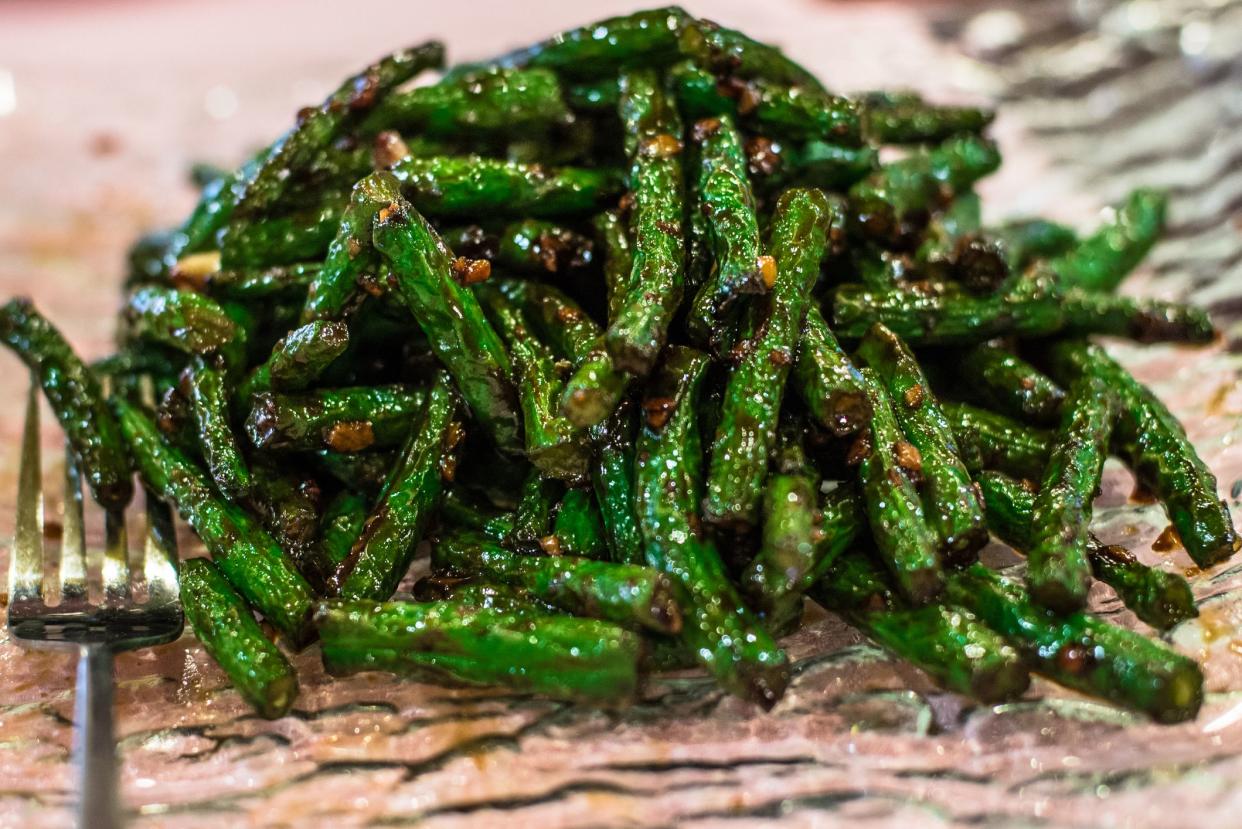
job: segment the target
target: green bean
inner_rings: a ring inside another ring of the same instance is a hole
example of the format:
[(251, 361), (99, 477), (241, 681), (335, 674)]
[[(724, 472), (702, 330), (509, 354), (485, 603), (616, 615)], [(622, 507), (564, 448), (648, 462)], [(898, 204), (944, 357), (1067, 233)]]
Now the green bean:
[(470, 608), (450, 601), (422, 604), (405, 602), (335, 601), (321, 603), (314, 617), (323, 643), (324, 664), (329, 673), (340, 675), (369, 670), (384, 670), (426, 679), (474, 685), (499, 685), (548, 696), (602, 703), (619, 703), (631, 699), (637, 691), (640, 639), (633, 633), (597, 620)]
[(708, 20), (698, 19), (684, 25), (680, 33), (680, 50), (683, 55), (714, 73), (748, 79), (759, 79), (775, 84), (804, 87), (807, 93), (827, 94), (823, 86), (812, 73), (786, 56), (777, 48), (754, 40), (741, 32), (721, 26)]
[(25, 364), (37, 378), (66, 437), (78, 472), (86, 481), (95, 500), (109, 511), (123, 509), (133, 495), (130, 464), (121, 430), (106, 403), (96, 374), (83, 363), (60, 333), (26, 299), (13, 299), (0, 308), (0, 338)]
[(355, 453), (337, 452), (329, 449), (316, 451), (315, 456), (319, 467), (351, 491), (368, 496), (374, 496), (381, 490), (389, 470), (395, 465), (397, 458), (395, 451), (375, 451)]
[(331, 191), (320, 197), (315, 204), (297, 209), (290, 213), (254, 221), (234, 222), (222, 230), (218, 237), (222, 268), (231, 269), (278, 265), (291, 265), (311, 259), (322, 259), (330, 247), (349, 202), (349, 193), (344, 191)]
[(409, 156), (392, 165), (390, 172), (400, 182), (402, 191), (418, 211), (437, 217), (486, 215), (549, 218), (589, 215), (607, 200), (620, 194), (623, 180), (617, 171), (606, 168), (580, 168), (564, 167), (548, 170), (539, 165), (511, 162), (477, 156), (447, 157), (419, 157)]
[(1228, 557), (1242, 545), (1225, 502), (1218, 497), (1216, 478), (1198, 455), (1179, 423), (1159, 399), (1098, 347), (1068, 341), (1053, 348), (1054, 362), (1066, 373), (1075, 374), (1087, 371), (1104, 377), (1119, 401), (1118, 414), (1112, 435), (1112, 451), (1127, 462), (1141, 484), (1163, 501), (1171, 522), (1187, 552), (1200, 567), (1208, 567)]
[(859, 353), (883, 384), (890, 399), (895, 402), (893, 410), (906, 439), (917, 451), (918, 459), (902, 466), (913, 478), (922, 482), (923, 511), (927, 522), (939, 538), (941, 551), (946, 561), (957, 564), (973, 560), (977, 550), (987, 543), (987, 531), (981, 503), (969, 472), (961, 459), (953, 432), (915, 357), (905, 344), (889, 330), (877, 323), (860, 342)]
[(755, 130), (775, 137), (795, 140), (816, 139), (847, 145), (861, 144), (861, 125), (858, 107), (854, 101), (797, 85), (789, 86), (756, 79), (747, 81), (732, 76), (720, 78), (705, 70), (688, 64), (680, 64), (672, 71), (679, 101), (689, 118), (703, 118), (736, 115)]
[(773, 140), (766, 136), (757, 136), (748, 140), (745, 145), (749, 168), (756, 190), (766, 194), (777, 192), (791, 186), (811, 186), (838, 192), (844, 191), (879, 168), (878, 151), (870, 146), (851, 147), (815, 140), (802, 143)]
[(607, 542), (601, 514), (595, 503), (593, 493), (588, 488), (570, 488), (565, 494), (557, 508), (552, 534), (556, 548), (561, 552), (592, 558), (601, 558), (607, 551)]
[(1164, 227), (1167, 198), (1162, 192), (1146, 189), (1137, 189), (1130, 194), (1122, 205), (1110, 211), (1104, 224), (1094, 233), (1050, 262), (1049, 266), (1065, 285), (1093, 291), (1112, 291), (1134, 269), (1156, 242)]
[(833, 299), (833, 320), (835, 333), (844, 338), (860, 338), (875, 322), (881, 322), (913, 346), (982, 342), (997, 336), (1012, 334), (1028, 338), (1058, 332), (1066, 324), (1063, 296), (1050, 279), (1042, 276), (1015, 280), (999, 293), (987, 296), (972, 295), (954, 284), (915, 283), (910, 287), (872, 290), (860, 285), (846, 284), (836, 288)]
[(509, 538), (513, 531), (515, 517), (514, 513), (501, 511), (466, 492), (460, 486), (446, 489), (440, 504), (439, 517), (441, 524), (456, 530), (465, 530), (482, 535), (490, 539), (503, 542)]
[(393, 129), (434, 136), (457, 137), (478, 133), (511, 135), (533, 133), (552, 125), (566, 123), (571, 117), (562, 97), (560, 84), (555, 74), (547, 69), (519, 70), (496, 68), (448, 79), (439, 83), (391, 94), (378, 103), (363, 122), (359, 130), (365, 133)]
[(648, 565), (672, 577), (684, 590), (682, 642), (728, 691), (770, 708), (781, 696), (789, 679), (788, 659), (737, 595), (714, 544), (699, 535), (696, 517), (701, 485), (701, 446), (697, 423), (699, 397), (707, 360), (702, 354), (682, 347), (671, 347), (648, 389), (644, 405), (645, 423), (639, 434), (636, 451), (636, 502)]
[(868, 520), (878, 555), (892, 573), (899, 592), (913, 604), (922, 605), (934, 598), (943, 588), (944, 576), (938, 553), (941, 541), (927, 523), (920, 497), (910, 475), (919, 473), (917, 451), (904, 437), (893, 410), (893, 404), (880, 380), (870, 368), (861, 370), (872, 407), (871, 430), (857, 438), (850, 460), (857, 458), (858, 470)]
[(682, 125), (674, 106), (661, 89), (660, 78), (654, 70), (642, 69), (622, 74), (620, 107), (633, 196), (630, 225), (633, 236), (633, 270), (625, 296), (606, 334), (607, 349), (619, 369), (641, 376), (650, 372), (666, 340), (670, 322), (682, 299), (685, 275), (682, 247), (684, 198), (680, 157)]
[(776, 258), (777, 276), (765, 308), (755, 307), (747, 328), (748, 348), (729, 376), (720, 422), (716, 431), (702, 517), (708, 524), (744, 529), (755, 526), (785, 382), (792, 365), (812, 289), (817, 279), (833, 217), (833, 207), (821, 191), (797, 189), (784, 193), (775, 209), (768, 248)]
[(250, 490), (251, 476), (230, 421), (230, 411), (224, 373), (217, 361), (196, 354), (182, 379), (195, 423), (203, 457), (213, 480), (221, 493), (231, 500), (245, 499)]
[(792, 385), (815, 419), (824, 427), (839, 436), (851, 434), (865, 426), (870, 416), (870, 407), (861, 376), (837, 341), (819, 309), (812, 305), (807, 311), (792, 373)]
[(298, 694), (297, 677), (292, 666), (277, 647), (264, 635), (250, 608), (209, 559), (194, 558), (181, 562), (179, 570), (179, 588), (185, 617), (204, 648), (220, 666), (241, 695), (265, 718), (276, 719), (287, 713)]
[(1059, 256), (1068, 252), (1078, 243), (1078, 235), (1072, 228), (1050, 221), (1036, 218), (1012, 220), (989, 230), (988, 235), (1004, 247), (1011, 271), (1017, 272), (1024, 269), (1036, 260)]
[(864, 95), (861, 100), (863, 132), (870, 141), (883, 144), (910, 144), (938, 142), (960, 133), (981, 133), (994, 119), (994, 112), (973, 107), (941, 106), (929, 104), (917, 96), (903, 96), (899, 101), (882, 93), (878, 95)]
[(539, 550), (552, 531), (553, 513), (566, 488), (562, 481), (544, 476), (539, 470), (532, 468), (523, 483), (515, 514), (510, 543), (522, 550), (532, 552)]
[(1075, 690), (1148, 714), (1159, 723), (1174, 723), (1194, 718), (1202, 701), (1202, 674), (1194, 661), (1153, 640), (1132, 631), (1113, 626), (1079, 612), (1060, 617), (1032, 603), (1018, 583), (977, 564), (950, 577), (946, 597), (977, 615), (985, 624), (1009, 640), (1022, 653), (1033, 671)]
[(1027, 426), (1003, 415), (963, 403), (945, 402), (943, 409), (958, 446), (963, 461), (973, 474), (986, 469), (996, 469), (1018, 477), (1034, 480), (1040, 479), (1052, 449), (1054, 435), (1048, 430)]
[(235, 392), (234, 398), (242, 407), (250, 405), (254, 396), (269, 390), (286, 391), (299, 391), (308, 387), (323, 374), (330, 364), (345, 352), (349, 344), (349, 328), (343, 323), (318, 320), (295, 329), (277, 342), (266, 361), (252, 370)]
[(154, 423), (137, 408), (115, 397), (112, 403), (135, 464), (145, 484), (162, 498), (173, 502), (184, 520), (192, 527), (210, 553), (215, 564), (236, 590), (296, 647), (305, 644), (312, 634), (309, 624), (314, 592), (275, 540), (244, 510), (218, 496), (205, 474), (180, 451), (161, 438)]
[(1001, 157), (994, 142), (974, 136), (967, 135), (952, 138), (930, 149), (917, 151), (905, 158), (885, 165), (878, 171), (851, 188), (851, 197), (861, 199), (876, 199), (892, 206), (899, 217), (905, 217), (917, 211), (928, 211), (939, 207), (947, 194), (960, 193), (997, 168)]
[(603, 522), (611, 558), (615, 562), (625, 564), (640, 564), (645, 562), (642, 538), (635, 506), (634, 450), (633, 445), (637, 422), (636, 411), (632, 405), (623, 404), (612, 416), (591, 429), (590, 435), (596, 451), (592, 474), (593, 486)]
[(627, 225), (619, 210), (613, 209), (598, 214), (593, 221), (597, 241), (604, 254), (603, 266), (608, 298), (608, 318), (609, 324), (616, 320), (630, 287), (633, 270), (633, 258), (632, 243)]
[(428, 393), (421, 415), (402, 449), (400, 459), (391, 471), (378, 500), (371, 510), (361, 535), (330, 581), (336, 595), (344, 599), (366, 599), (381, 601), (390, 597), (406, 572), (440, 499), (442, 491), (442, 466), (461, 435), (461, 427), (454, 419), (458, 406), (458, 398), (447, 375), (441, 373)]
[(762, 256), (754, 199), (748, 180), (741, 138), (728, 114), (696, 122), (691, 132), (698, 149), (699, 164), (696, 208), (703, 212), (713, 261), (712, 272), (695, 296), (687, 317), (687, 327), (696, 341), (718, 352), (727, 351), (733, 344), (725, 329), (731, 329), (743, 294), (764, 294), (775, 279), (775, 261)]
[(947, 604), (912, 607), (893, 594), (887, 585), (884, 573), (864, 555), (849, 554), (839, 557), (827, 575), (812, 588), (812, 597), (823, 606), (836, 612), (882, 646), (926, 672), (946, 688), (976, 698), (987, 705), (1022, 696), (1029, 684), (1029, 675), (1018, 652), (970, 612)]
[(370, 275), (373, 280), (380, 263), (372, 245), (373, 231), (377, 216), (401, 197), (396, 181), (385, 173), (374, 173), (356, 183), (327, 252), (323, 266), (314, 276), (309, 286), (301, 316), (303, 324), (322, 319), (339, 319), (353, 310), (362, 299), (361, 282)]
[(1009, 416), (1037, 424), (1056, 423), (1066, 392), (1036, 368), (1004, 348), (984, 342), (952, 357), (953, 372), (959, 382), (960, 390), (972, 398)]
[(1098, 372), (1088, 372), (1077, 378), (1069, 388), (1058, 429), (1033, 509), (1031, 543), (1027, 551), (1028, 560), (1027, 583), (1031, 598), (1040, 604), (1062, 613), (1084, 607), (1092, 576), (1087, 553), (1087, 534), (1092, 512), (1091, 505), (1099, 484), (1117, 404), (1108, 382)]
[(660, 633), (675, 634), (681, 630), (682, 621), (673, 586), (668, 577), (645, 566), (618, 564), (568, 556), (527, 556), (509, 551), (483, 536), (464, 534), (442, 539), (432, 548), (432, 568), (437, 575), (462, 578), (477, 577), (522, 589), (540, 601), (548, 603), (572, 614), (610, 621), (625, 627), (643, 627)]
[(1140, 299), (1074, 290), (1065, 291), (1063, 303), (1068, 333), (1091, 334), (1125, 337), (1141, 343), (1180, 342), (1195, 344), (1209, 344), (1219, 336), (1206, 311), (1191, 306), (1154, 299)]
[(394, 385), (388, 386), (323, 389), (293, 394), (261, 393), (254, 397), (245, 428), (252, 445), (261, 450), (303, 451), (325, 449), (346, 453), (400, 445), (410, 432), (412, 416), (419, 411), (425, 399), (422, 389)]
[(359, 493), (348, 490), (343, 490), (329, 502), (323, 513), (321, 521), (320, 546), (327, 561), (334, 570), (346, 559), (353, 545), (362, 532), (368, 514), (368, 499)]
[(140, 289), (130, 296), (122, 314), (128, 336), (155, 342), (188, 354), (204, 353), (220, 349), (238, 335), (237, 326), (220, 305), (208, 298), (195, 293), (156, 287), (148, 287)]
[[(262, 518), (269, 532), (278, 539), (299, 565), (306, 563), (306, 553), (319, 533), (321, 492), (317, 482), (298, 468), (284, 463), (274, 463), (262, 458), (253, 464), (253, 494), (251, 499), (256, 511)], [(304, 566), (298, 567), (312, 584), (317, 580)]]
[(578, 478), (586, 473), (589, 460), (589, 453), (584, 434), (559, 413), (559, 401), (562, 384), (557, 372), (555, 357), (549, 347), (537, 339), (519, 310), (501, 292), (480, 290), (478, 294), (489, 312), (491, 319), (509, 351), (522, 414), (525, 455), (541, 471), (550, 476), (570, 480)]
[[(1144, 565), (1123, 547), (1104, 544), (1092, 535), (1088, 535), (1087, 550), (1093, 575), (1113, 588), (1126, 606), (1141, 620), (1160, 630), (1166, 630), (1185, 620), (1198, 615), (1193, 594), (1187, 581), (1179, 574)], [(999, 472), (983, 472), (978, 478), (986, 507), (989, 526), (1001, 540), (1020, 550), (1027, 550), (1031, 543), (1031, 522), (1035, 504), (1035, 490)]]
[(346, 125), (371, 110), (397, 87), (425, 70), (442, 68), (444, 60), (444, 45), (434, 40), (418, 46), (395, 52), (345, 80), (337, 90), (318, 107), (300, 111), (297, 124), (272, 146), (238, 201), (235, 215), (245, 218), (257, 217), (269, 212), (320, 152), (341, 134)]
[(206, 275), (202, 288), (205, 292), (220, 299), (244, 302), (274, 298), (302, 299), (322, 267), (319, 263), (300, 263), (290, 265), (232, 270), (218, 270)]
[(397, 294), (416, 319), (438, 357), (448, 369), (468, 407), (502, 451), (518, 452), (521, 445), (517, 394), (510, 379), (512, 368), (500, 337), (487, 320), (474, 294), (452, 277), (451, 255), (438, 234), (417, 211), (402, 201), (376, 224), (374, 244), (391, 266)]

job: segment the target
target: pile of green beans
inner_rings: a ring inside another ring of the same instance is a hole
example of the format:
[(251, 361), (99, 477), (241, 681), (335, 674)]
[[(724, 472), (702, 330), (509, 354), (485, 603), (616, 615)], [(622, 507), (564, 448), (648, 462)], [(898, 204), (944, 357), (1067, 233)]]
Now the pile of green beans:
[[(985, 108), (936, 106), (909, 92), (835, 94), (775, 48), (668, 7), (575, 28), (490, 61), (454, 67), (430, 86), (406, 83), (445, 64), (439, 42), (399, 51), (362, 70), (236, 171), (206, 177), (199, 204), (183, 224), (134, 245), (115, 355), (88, 367), (26, 300), (0, 308), (0, 335), (41, 381), (94, 498), (107, 509), (124, 509), (135, 469), (146, 489), (174, 504), (213, 558), (185, 564), (182, 600), (195, 633), (261, 715), (280, 716), (294, 703), (299, 683), (285, 651), (319, 640), (329, 673), (377, 670), (614, 705), (636, 698), (650, 673), (699, 664), (728, 692), (770, 708), (783, 697), (792, 669), (778, 639), (798, 625), (806, 598), (821, 604), (948, 688), (989, 704), (1023, 694), (1033, 673), (1169, 723), (1195, 716), (1203, 695), (1200, 668), (1160, 640), (1092, 618), (1085, 604), (1094, 580), (1108, 584), (1140, 619), (1163, 631), (1197, 613), (1187, 582), (1093, 536), (1090, 510), (1106, 456), (1117, 455), (1164, 505), (1186, 551), (1200, 568), (1226, 560), (1240, 544), (1216, 481), (1166, 407), (1089, 336), (1202, 345), (1217, 335), (1200, 309), (1114, 293), (1161, 234), (1164, 196), (1142, 189), (1089, 234), (1036, 218), (985, 226), (973, 185), (1001, 164)], [(1027, 569), (996, 575), (977, 561), (992, 536), (1030, 557)]]

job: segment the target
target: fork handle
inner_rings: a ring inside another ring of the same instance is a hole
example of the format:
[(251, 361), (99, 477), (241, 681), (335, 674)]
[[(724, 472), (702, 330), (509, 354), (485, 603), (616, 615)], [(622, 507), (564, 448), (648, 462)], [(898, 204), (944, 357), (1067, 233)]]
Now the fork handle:
[(79, 772), (80, 794), (77, 825), (82, 829), (117, 829), (121, 826), (117, 808), (117, 765), (113, 732), (113, 653), (107, 645), (91, 644), (80, 646), (76, 683), (74, 730), (74, 753)]

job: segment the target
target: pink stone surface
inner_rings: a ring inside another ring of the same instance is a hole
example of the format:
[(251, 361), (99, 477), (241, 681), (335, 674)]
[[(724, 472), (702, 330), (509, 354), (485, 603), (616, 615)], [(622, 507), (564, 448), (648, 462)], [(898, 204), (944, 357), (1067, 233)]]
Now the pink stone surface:
[[(1154, 827), (1233, 824), (1242, 805), (1242, 565), (1228, 564), (1193, 577), (1203, 616), (1173, 632), (1173, 642), (1205, 663), (1209, 696), (1197, 722), (1163, 728), (1040, 682), (1016, 704), (987, 708), (939, 691), (918, 671), (888, 657), (833, 617), (818, 613), (787, 644), (798, 670), (786, 699), (766, 714), (723, 696), (694, 672), (660, 678), (633, 710), (602, 711), (492, 692), (455, 690), (367, 675), (337, 681), (323, 676), (314, 648), (296, 658), (304, 689), (293, 714), (273, 723), (255, 718), (193, 638), (119, 659), (117, 701), (124, 802), (135, 825), (149, 827), (430, 825), (435, 826), (722, 826), (763, 825), (879, 827), (956, 826)], [(623, 2), (297, 3), (10, 2), (0, 5), (0, 296), (28, 294), (92, 357), (109, 351), (125, 248), (139, 232), (178, 221), (194, 201), (184, 173), (191, 160), (231, 163), (286, 127), (297, 107), (318, 99), (349, 71), (394, 46), (440, 36), (455, 61), (483, 56), (583, 21), (635, 7)], [(1067, 135), (1040, 136), (1031, 128), (1117, 105), (1088, 99), (1079, 107), (1019, 94), (1023, 80), (1113, 58), (1134, 3), (1096, 21), (1100, 35), (1001, 60), (975, 59), (958, 45), (983, 41), (1018, 18), (977, 16), (960, 39), (936, 40), (930, 21), (972, 15), (923, 4), (724, 0), (686, 5), (786, 49), (837, 89), (910, 86), (946, 99), (1015, 98), (995, 127), (1008, 163), (988, 188), (989, 211), (1036, 210), (1085, 221), (1130, 178), (1114, 176), (1092, 190), (1092, 171), (1115, 155)], [(62, 657), (21, 651), (0, 634), (0, 827), (66, 827), (73, 794), (69, 753), (72, 665)], [(1223, 346), (1203, 351), (1116, 349), (1179, 416), (1226, 488), (1242, 476), (1240, 361)], [(1188, 569), (1184, 554), (1156, 554), (1149, 547), (1165, 523), (1160, 509), (1129, 504), (1129, 473), (1110, 463), (1097, 512), (1100, 532), (1161, 567)], [(1242, 295), (1237, 267), (1202, 285), (1188, 280), (1180, 262), (1210, 245), (1239, 245), (1228, 213), (1202, 241), (1177, 239), (1162, 247), (1134, 290), (1173, 296), (1193, 291), (1214, 301)], [(7, 564), (24, 372), (6, 355), (0, 373), (0, 568)], [(1096, 588), (1095, 607), (1121, 624), (1137, 624), (1106, 588)], [(1181, 159), (1177, 145), (1161, 151), (1184, 165), (1218, 151), (1211, 143)], [(52, 481), (58, 438), (48, 427), (45, 444)], [(1202, 201), (1182, 199), (1175, 210), (1211, 210)]]

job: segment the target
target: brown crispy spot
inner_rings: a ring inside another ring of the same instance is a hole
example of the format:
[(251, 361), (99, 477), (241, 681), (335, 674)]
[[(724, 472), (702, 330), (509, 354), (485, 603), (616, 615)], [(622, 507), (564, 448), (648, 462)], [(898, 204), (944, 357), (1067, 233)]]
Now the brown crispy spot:
[(295, 117), (297, 123), (300, 124), (304, 122), (318, 112), (318, 108), (313, 106), (306, 106), (298, 110)]
[(386, 222), (395, 215), (400, 215), (401, 211), (400, 205), (394, 202), (381, 209), (378, 214), (378, 219), (381, 223)]
[(454, 454), (446, 454), (440, 459), (439, 468), (441, 478), (445, 481), (450, 483), (454, 481), (459, 459)]
[(769, 176), (775, 173), (782, 165), (782, 157), (780, 153), (780, 147), (767, 137), (759, 136), (746, 141), (744, 149), (747, 156), (749, 172), (758, 176)]
[(852, 443), (846, 457), (846, 464), (852, 466), (859, 464), (869, 455), (872, 450), (871, 436), (867, 433), (860, 433)]
[(374, 442), (375, 438), (371, 422), (364, 420), (341, 421), (334, 424), (330, 427), (325, 437), (325, 443), (330, 449), (340, 452), (358, 452), (370, 447)]
[(642, 407), (645, 421), (652, 429), (659, 430), (665, 426), (676, 408), (676, 399), (671, 397), (654, 397), (643, 400)]
[(692, 129), (692, 136), (696, 143), (700, 143), (714, 135), (720, 130), (722, 123), (719, 118), (713, 117), (697, 120)]
[(361, 111), (371, 108), (376, 102), (380, 87), (380, 80), (374, 72), (369, 72), (356, 80), (348, 102), (349, 108), (354, 111)]
[(558, 556), (562, 554), (562, 548), (558, 537), (554, 534), (539, 538), (539, 545), (545, 554), (552, 556)]
[(763, 255), (758, 257), (757, 262), (757, 266), (763, 283), (768, 290), (772, 289), (777, 279), (777, 266), (775, 258), (769, 255)]
[(458, 446), (464, 438), (466, 433), (463, 425), (458, 421), (452, 421), (449, 425), (446, 431), (445, 442), (445, 448), (450, 450)]
[(567, 305), (563, 305), (558, 308), (555, 315), (558, 322), (569, 324), (583, 319), (583, 313), (578, 309)]
[(900, 467), (916, 480), (922, 477), (922, 463), (921, 454), (915, 446), (907, 441), (899, 440), (894, 444), (893, 451), (895, 460)]
[(1079, 675), (1088, 669), (1095, 660), (1091, 650), (1077, 643), (1067, 643), (1058, 650), (1056, 658), (1058, 666), (1063, 671), (1072, 675)]
[(769, 351), (768, 358), (769, 362), (773, 365), (780, 366), (787, 366), (792, 364), (793, 360), (792, 356), (787, 349), (781, 348), (775, 348)]
[(1158, 499), (1154, 493), (1140, 482), (1136, 481), (1129, 498), (1132, 503), (1141, 504), (1151, 504), (1156, 503)]
[(1019, 381), (1019, 385), (1025, 390), (1034, 390), (1036, 383), (1033, 377), (1023, 376)]
[(1182, 541), (1177, 531), (1174, 526), (1170, 523), (1152, 543), (1152, 550), (1156, 552), (1168, 552), (1183, 546)]
[(1122, 565), (1132, 565), (1136, 563), (1136, 559), (1130, 551), (1121, 545), (1101, 545), (1097, 549), (1100, 556)]
[(347, 252), (350, 258), (356, 258), (362, 251), (362, 245), (357, 238), (351, 236), (347, 241)]
[(385, 130), (377, 134), (374, 140), (372, 148), (372, 157), (374, 166), (378, 169), (388, 169), (398, 161), (410, 155), (410, 150), (399, 133), (393, 130)]
[(907, 389), (904, 393), (903, 398), (906, 408), (915, 409), (921, 406), (925, 398), (925, 391), (921, 384), (915, 384)]
[(666, 133), (660, 133), (641, 142), (639, 146), (639, 154), (645, 157), (663, 159), (670, 158), (681, 153), (683, 145), (681, 141), (673, 135)]
[(384, 286), (375, 273), (360, 273), (356, 279), (356, 283), (360, 289), (369, 295), (375, 297), (382, 296), (385, 292)]
[(633, 192), (627, 192), (618, 199), (618, 209), (621, 213), (626, 214), (633, 208), (635, 199)]
[(459, 256), (453, 260), (451, 267), (454, 278), (462, 285), (473, 285), (487, 280), (491, 274), (491, 263), (484, 259), (470, 259)]
[(656, 226), (665, 233), (671, 236), (680, 237), (681, 233), (681, 228), (680, 223), (661, 220), (656, 222)]

